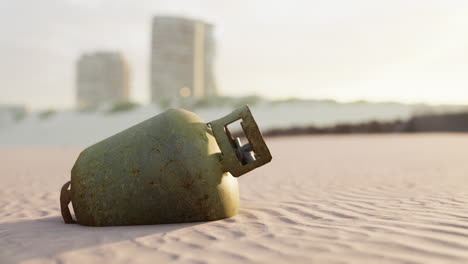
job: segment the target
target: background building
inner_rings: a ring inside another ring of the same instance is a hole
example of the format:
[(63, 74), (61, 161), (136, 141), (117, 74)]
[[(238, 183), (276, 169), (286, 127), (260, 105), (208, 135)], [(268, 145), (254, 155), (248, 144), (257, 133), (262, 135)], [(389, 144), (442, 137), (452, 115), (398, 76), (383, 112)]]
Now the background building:
[(77, 78), (76, 82), (77, 92), (77, 103), (80, 108), (95, 107), (103, 103), (107, 103), (124, 102), (129, 100), (129, 72), (128, 65), (124, 58), (119, 53), (111, 52), (96, 52), (91, 54), (85, 54), (81, 56), (77, 63)]
[(215, 52), (215, 46), (213, 36), (213, 26), (202, 21), (176, 17), (160, 16), (153, 17), (152, 31), (151, 54), (151, 96), (152, 102), (158, 102), (183, 97), (188, 97), (201, 98), (216, 94), (215, 80), (213, 72), (213, 63)]

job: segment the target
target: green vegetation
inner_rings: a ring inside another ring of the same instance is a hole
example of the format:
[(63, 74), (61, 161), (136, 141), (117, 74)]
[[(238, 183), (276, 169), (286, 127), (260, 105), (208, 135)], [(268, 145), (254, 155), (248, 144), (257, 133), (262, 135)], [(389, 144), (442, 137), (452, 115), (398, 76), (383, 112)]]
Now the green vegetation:
[(234, 108), (237, 108), (242, 106), (245, 105), (253, 106), (259, 103), (262, 99), (261, 97), (257, 96), (248, 96), (244, 97), (236, 98), (233, 103)]
[(113, 104), (109, 110), (108, 109), (108, 113), (116, 113), (129, 111), (134, 109), (138, 107), (139, 105), (139, 104), (132, 102), (120, 102)]
[(43, 120), (47, 119), (51, 117), (57, 113), (56, 110), (52, 109), (49, 109), (45, 110), (39, 113), (39, 118)]
[(247, 104), (250, 106), (253, 106), (264, 100), (259, 96), (252, 95), (254, 96), (235, 97), (223, 96), (212, 96), (200, 99), (188, 98), (180, 98), (172, 100), (161, 100), (158, 105), (164, 110), (165, 110), (171, 107), (180, 107), (192, 111), (203, 108), (215, 108), (224, 107), (237, 108)]
[(23, 120), (26, 116), (27, 115), (26, 111), (22, 112), (24, 111), (15, 113), (14, 112), (13, 119), (16, 123), (17, 122)]
[(238, 97), (218, 96), (214, 96), (205, 98), (198, 100), (193, 103), (192, 108), (196, 109), (197, 108), (222, 107), (226, 106), (230, 107), (235, 108), (248, 104), (248, 105), (253, 106), (257, 104), (262, 101), (262, 98), (258, 96), (253, 95), (251, 96)]
[(163, 100), (162, 99), (159, 103), (159, 105), (162, 109), (166, 109), (170, 107), (171, 105), (171, 100), (167, 99)]

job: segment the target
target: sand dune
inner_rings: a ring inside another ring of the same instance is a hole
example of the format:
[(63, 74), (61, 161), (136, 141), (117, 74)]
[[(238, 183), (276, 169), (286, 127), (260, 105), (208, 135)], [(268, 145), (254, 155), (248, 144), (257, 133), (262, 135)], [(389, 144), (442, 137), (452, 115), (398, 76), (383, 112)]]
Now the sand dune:
[(95, 228), (63, 224), (59, 214), (59, 188), (69, 177), (69, 171), (80, 149), (0, 149), (0, 263), (278, 263), (367, 263), (468, 263), (468, 136), (451, 134), (424, 135), (336, 136), (277, 138), (268, 140), (274, 158), (272, 163), (240, 178), (242, 208), (238, 216), (221, 221), (167, 225), (114, 227)]

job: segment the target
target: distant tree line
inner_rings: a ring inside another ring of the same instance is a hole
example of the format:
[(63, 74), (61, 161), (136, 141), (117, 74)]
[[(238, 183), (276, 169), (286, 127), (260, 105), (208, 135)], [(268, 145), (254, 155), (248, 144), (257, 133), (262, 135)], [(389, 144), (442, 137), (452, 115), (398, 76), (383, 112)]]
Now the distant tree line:
[(435, 132), (468, 132), (468, 113), (453, 113), (449, 114), (431, 114), (415, 116), (405, 121), (399, 120), (391, 122), (385, 122), (373, 121), (354, 124), (338, 124), (333, 126), (323, 127), (312, 126), (284, 128), (267, 130), (262, 135), (271, 137), (276, 136), (309, 135), (307, 134), (353, 134), (376, 133), (412, 133)]

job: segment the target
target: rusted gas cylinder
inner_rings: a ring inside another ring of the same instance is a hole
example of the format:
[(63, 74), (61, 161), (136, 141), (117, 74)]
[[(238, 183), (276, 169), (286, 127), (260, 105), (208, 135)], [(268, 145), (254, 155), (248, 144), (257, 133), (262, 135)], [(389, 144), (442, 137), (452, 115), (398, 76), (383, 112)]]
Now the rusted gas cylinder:
[[(236, 215), (239, 207), (239, 196), (238, 183), (236, 178), (271, 161), (272, 157), (252, 116), (247, 105), (220, 119), (206, 123), (194, 113), (181, 109), (172, 109), (140, 123), (89, 147), (81, 152), (71, 172), (71, 181), (66, 183), (61, 190), (61, 203), (62, 215), (66, 223), (74, 223), (67, 204), (72, 203), (77, 223), (90, 226), (137, 225), (202, 221), (222, 219)], [(226, 126), (240, 119), (248, 143), (243, 146), (238, 138), (233, 138)]]

